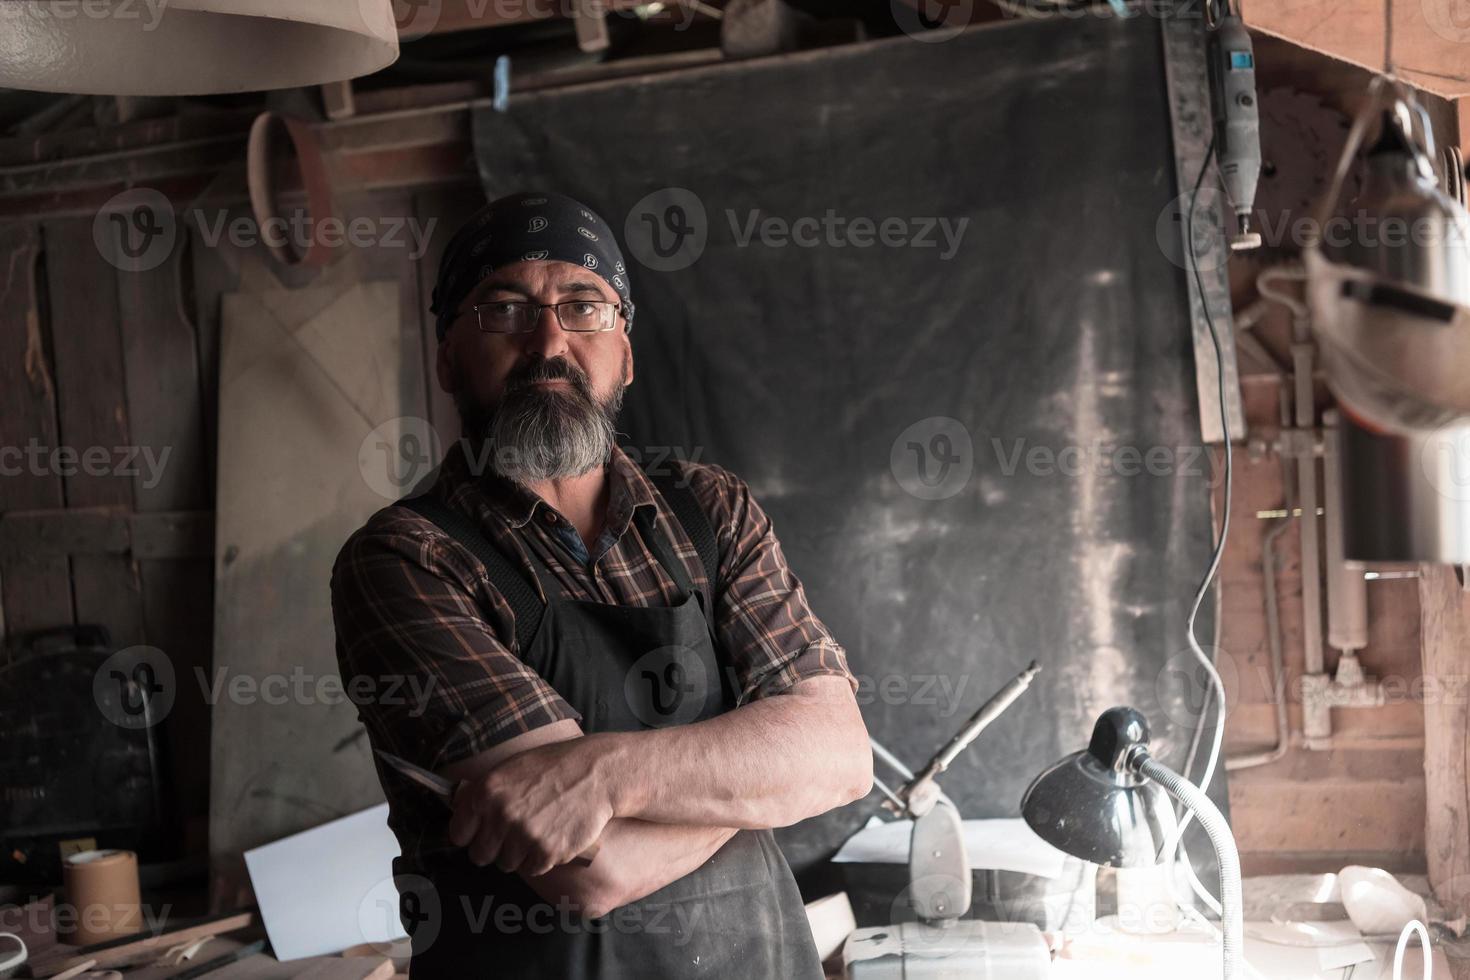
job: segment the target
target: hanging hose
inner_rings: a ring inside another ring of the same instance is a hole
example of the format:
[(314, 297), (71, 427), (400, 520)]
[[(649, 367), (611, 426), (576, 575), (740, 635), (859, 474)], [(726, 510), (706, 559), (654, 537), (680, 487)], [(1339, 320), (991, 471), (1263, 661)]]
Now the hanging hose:
[(1221, 882), (1220, 901), (1222, 912), (1221, 924), (1224, 966), (1223, 980), (1243, 980), (1243, 896), (1238, 851), (1228, 823), (1218, 809), (1203, 791), (1191, 782), (1155, 760), (1142, 749), (1129, 761), (1130, 768), (1138, 774), (1154, 781), (1190, 808), (1216, 849)]

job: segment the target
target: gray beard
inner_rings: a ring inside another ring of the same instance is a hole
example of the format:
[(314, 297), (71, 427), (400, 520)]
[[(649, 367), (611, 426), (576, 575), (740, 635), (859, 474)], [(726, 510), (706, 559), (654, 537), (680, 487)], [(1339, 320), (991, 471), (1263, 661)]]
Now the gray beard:
[(499, 476), (522, 485), (579, 476), (607, 464), (616, 442), (615, 418), (621, 406), (622, 389), (619, 385), (607, 406), (591, 405), (574, 390), (520, 392), (491, 419), (488, 435), (492, 449), (491, 467)]
[(496, 406), (475, 404), (466, 378), (460, 376), (455, 397), (464, 436), (474, 444), (472, 458), (488, 463), (488, 469), (501, 477), (521, 485), (579, 476), (608, 463), (616, 444), (615, 423), (623, 401), (629, 367), (624, 365), (624, 381), (616, 385), (605, 401), (598, 402), (585, 375), (574, 367), (561, 373), (570, 383), (563, 389), (541, 389), (528, 386), (525, 381), (556, 372), (532, 368), (519, 372), (522, 376)]

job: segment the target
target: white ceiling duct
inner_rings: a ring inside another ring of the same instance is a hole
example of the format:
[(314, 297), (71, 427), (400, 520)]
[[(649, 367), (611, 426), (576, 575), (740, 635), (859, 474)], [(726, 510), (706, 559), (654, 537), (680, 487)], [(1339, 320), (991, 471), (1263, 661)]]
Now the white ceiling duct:
[(262, 90), (319, 84), (362, 76), (390, 65), (398, 56), (398, 36), (390, 0), (0, 0), (0, 87), (102, 95), (194, 95)]

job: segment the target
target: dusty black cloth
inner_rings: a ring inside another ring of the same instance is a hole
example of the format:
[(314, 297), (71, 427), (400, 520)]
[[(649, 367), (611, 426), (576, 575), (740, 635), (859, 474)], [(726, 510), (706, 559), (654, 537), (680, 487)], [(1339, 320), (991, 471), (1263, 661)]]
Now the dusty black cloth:
[(569, 196), (547, 191), (523, 191), (497, 199), (480, 210), (458, 230), (443, 254), (430, 308), (436, 318), (436, 333), (441, 341), (469, 291), (497, 267), (521, 261), (562, 261), (580, 265), (604, 279), (618, 294), (627, 329), (631, 330), (634, 311), (624, 259), (609, 225), (592, 210)]

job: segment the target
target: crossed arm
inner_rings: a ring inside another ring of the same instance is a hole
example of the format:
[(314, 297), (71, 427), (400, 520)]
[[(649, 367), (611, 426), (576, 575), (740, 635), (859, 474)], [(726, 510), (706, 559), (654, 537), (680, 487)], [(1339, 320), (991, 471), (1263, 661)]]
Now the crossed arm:
[[(848, 680), (837, 676), (814, 676), (798, 682), (786, 692), (754, 701), (705, 722), (644, 732), (583, 735), (576, 721), (563, 720), (517, 737), (444, 769), (444, 775), (463, 780), (449, 828), (451, 842), (466, 847), (471, 861), (519, 874), (547, 900), (569, 899), (594, 918), (653, 892), (701, 866), (739, 830), (787, 826), (865, 796), (872, 783), (872, 759), (866, 732)], [(599, 840), (602, 848), (589, 867), (566, 863)]]
[[(499, 638), (512, 624), (508, 605), (484, 585), (484, 570), (467, 550), (425, 529), (423, 520), (393, 507), (381, 512), (345, 545), (333, 574), (332, 592), (342, 676), (373, 681), (409, 677), (423, 680), (416, 697), (364, 701), (358, 709), (382, 746), (463, 780), (448, 832), (473, 861), (520, 874), (548, 900), (568, 899), (595, 916), (642, 897), (700, 867), (740, 829), (782, 827), (865, 796), (871, 784), (872, 754), (841, 651), (808, 607), (801, 585), (787, 567), (770, 523), (741, 480), (708, 465), (686, 473), (718, 527), (721, 588), (714, 617), (722, 649), (729, 653), (745, 704), (712, 719), (688, 725), (640, 732), (583, 734), (575, 711)], [(602, 848), (589, 868), (566, 864), (596, 841)]]

